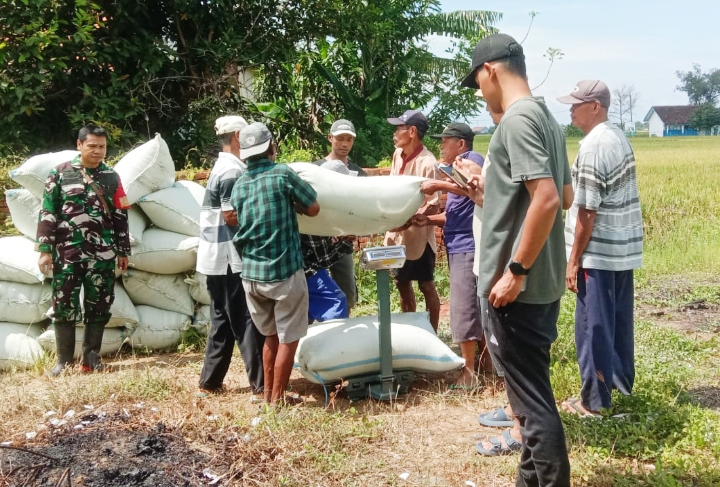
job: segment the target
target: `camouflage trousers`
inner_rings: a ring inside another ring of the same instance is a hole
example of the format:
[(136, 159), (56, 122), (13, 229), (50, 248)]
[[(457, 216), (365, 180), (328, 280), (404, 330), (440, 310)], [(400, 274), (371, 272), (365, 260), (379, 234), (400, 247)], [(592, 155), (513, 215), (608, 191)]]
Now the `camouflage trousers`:
[[(115, 269), (115, 260), (100, 261), (91, 260), (77, 263), (63, 263), (55, 262), (53, 268), (52, 292), (53, 322), (58, 323), (66, 322), (75, 323), (83, 321), (83, 307), (85, 311), (84, 324), (92, 326), (105, 326), (111, 317), (110, 309), (114, 301)], [(84, 297), (82, 308), (80, 301), (81, 287), (83, 291)]]

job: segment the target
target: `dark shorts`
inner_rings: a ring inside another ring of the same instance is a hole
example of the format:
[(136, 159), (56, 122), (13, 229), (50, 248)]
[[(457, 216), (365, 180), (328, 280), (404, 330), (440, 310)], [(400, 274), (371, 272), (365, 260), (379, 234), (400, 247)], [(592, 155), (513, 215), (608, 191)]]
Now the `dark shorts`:
[(427, 244), (424, 252), (420, 258), (416, 260), (407, 260), (402, 268), (396, 269), (393, 273), (396, 282), (423, 281), (434, 281), (434, 272), (436, 260), (436, 254), (432, 250), (430, 244)]
[(450, 325), (453, 343), (459, 343), (471, 341), (480, 341), (483, 336), (483, 330), (477, 292), (477, 279), (472, 270), (474, 258), (474, 253), (460, 253), (456, 254), (448, 254), (448, 261), (450, 273)]

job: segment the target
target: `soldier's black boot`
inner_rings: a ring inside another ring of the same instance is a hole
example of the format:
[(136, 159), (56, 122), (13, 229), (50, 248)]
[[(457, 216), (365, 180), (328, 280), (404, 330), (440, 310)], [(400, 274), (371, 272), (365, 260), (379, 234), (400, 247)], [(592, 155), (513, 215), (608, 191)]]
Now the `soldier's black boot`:
[(100, 351), (105, 325), (100, 325), (94, 324), (92, 325), (86, 324), (84, 328), (84, 335), (81, 371), (86, 373), (95, 372), (102, 372), (106, 371), (106, 367), (101, 363), (100, 356)]
[(75, 338), (75, 322), (59, 322), (54, 324), (57, 359), (57, 364), (49, 371), (45, 375), (49, 377), (55, 377), (61, 374), (66, 367), (72, 367), (74, 360)]

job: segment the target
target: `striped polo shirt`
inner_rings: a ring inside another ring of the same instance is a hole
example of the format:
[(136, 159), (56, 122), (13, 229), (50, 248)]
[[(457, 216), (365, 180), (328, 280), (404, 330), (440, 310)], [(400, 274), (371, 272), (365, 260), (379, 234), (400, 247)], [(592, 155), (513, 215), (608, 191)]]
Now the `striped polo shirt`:
[(233, 244), (232, 239), (238, 227), (231, 227), (226, 224), (222, 215), (222, 211), (232, 211), (231, 198), (233, 188), (236, 181), (246, 170), (246, 165), (232, 153), (221, 152), (211, 172), (207, 182), (206, 191), (200, 216), (200, 235), (196, 271), (208, 275), (227, 275), (228, 264), (234, 273), (240, 273), (242, 269), (241, 260)]
[(567, 255), (571, 254), (579, 206), (597, 212), (590, 240), (581, 258), (580, 264), (582, 268), (618, 271), (640, 268), (642, 261), (643, 237), (643, 225), (636, 173), (636, 165), (633, 151), (628, 139), (619, 128), (610, 122), (604, 122), (594, 127), (580, 143), (580, 150), (571, 170), (574, 193), (574, 202), (567, 214), (565, 232)]

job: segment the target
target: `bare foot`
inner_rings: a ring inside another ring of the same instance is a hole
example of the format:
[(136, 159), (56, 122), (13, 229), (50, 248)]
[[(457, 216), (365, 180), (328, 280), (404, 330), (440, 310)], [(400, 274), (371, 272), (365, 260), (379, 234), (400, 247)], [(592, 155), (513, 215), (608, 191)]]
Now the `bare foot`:
[(590, 410), (582, 405), (581, 399), (575, 398), (569, 398), (561, 403), (561, 409), (570, 414), (576, 415), (580, 417), (602, 417), (599, 411)]

